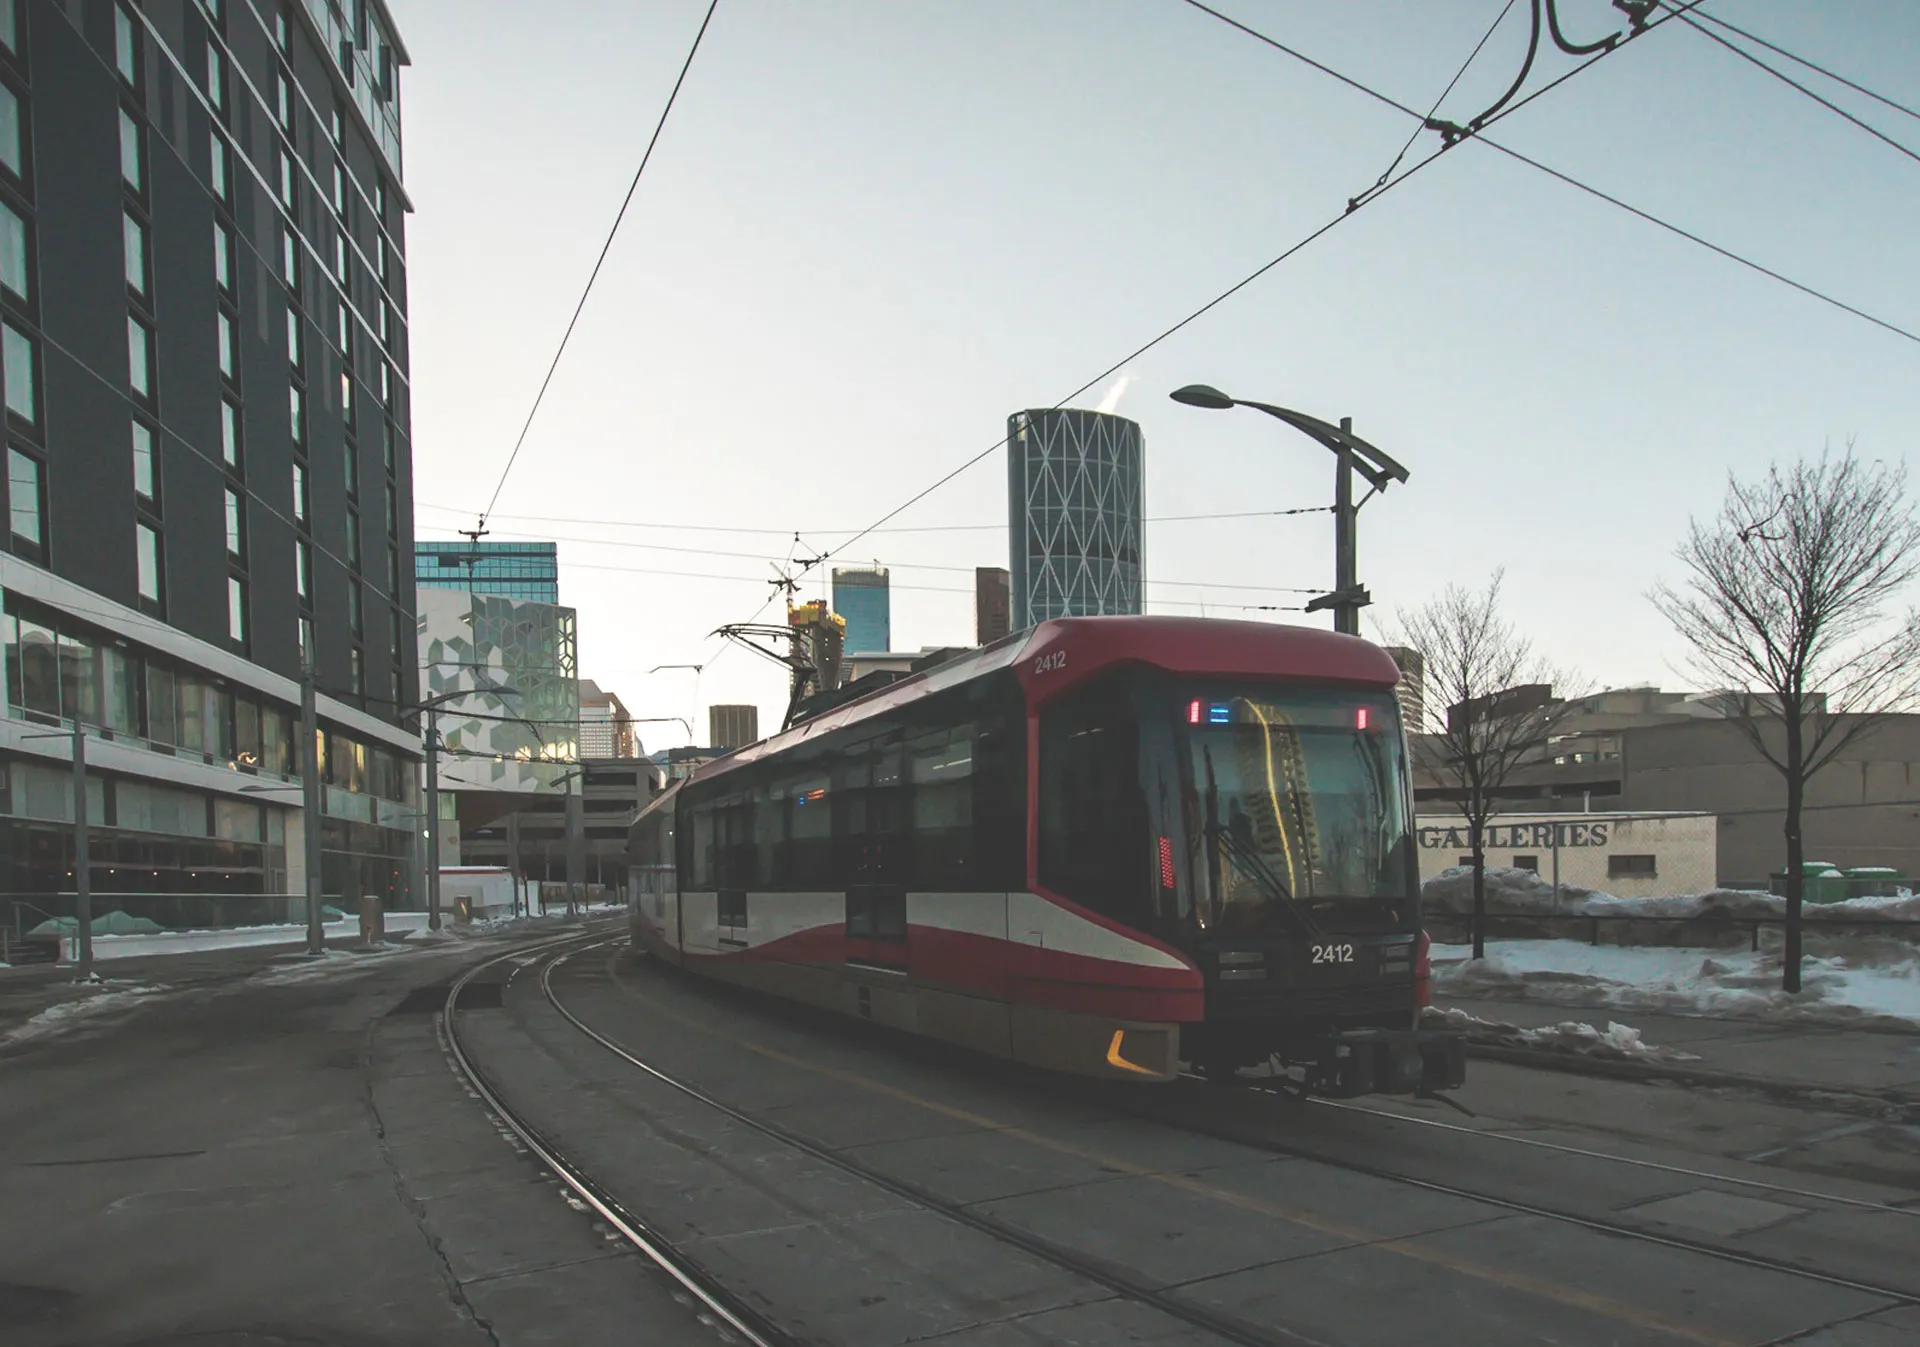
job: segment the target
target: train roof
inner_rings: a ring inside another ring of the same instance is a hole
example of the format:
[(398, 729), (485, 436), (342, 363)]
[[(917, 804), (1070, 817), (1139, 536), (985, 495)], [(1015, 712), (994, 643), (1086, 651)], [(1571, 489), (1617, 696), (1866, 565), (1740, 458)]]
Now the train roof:
[(1389, 689), (1399, 680), (1399, 670), (1385, 650), (1363, 639), (1316, 628), (1252, 621), (1160, 616), (1107, 616), (1055, 618), (837, 707), (706, 765), (686, 779), (705, 781), (994, 672), (1015, 668), (1031, 705), (1040, 705), (1116, 664), (1140, 664), (1177, 674), (1271, 678)]

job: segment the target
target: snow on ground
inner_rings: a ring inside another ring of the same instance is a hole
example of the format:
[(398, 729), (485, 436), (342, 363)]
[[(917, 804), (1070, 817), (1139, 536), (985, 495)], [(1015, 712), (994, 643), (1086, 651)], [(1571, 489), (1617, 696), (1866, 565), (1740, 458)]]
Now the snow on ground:
[[(1551, 882), (1533, 871), (1489, 866), (1486, 872), (1487, 912), (1498, 915), (1566, 915), (1692, 917), (1708, 921), (1719, 919), (1782, 918), (1786, 899), (1766, 892), (1720, 889), (1680, 896), (1629, 898), (1562, 883), (1557, 892)], [(1892, 896), (1863, 897), (1828, 904), (1805, 904), (1803, 910), (1810, 928), (1823, 921), (1920, 920), (1920, 897), (1907, 892)], [(1472, 870), (1467, 867), (1449, 867), (1423, 881), (1422, 900), (1428, 911), (1465, 915), (1472, 911)]]
[[(187, 931), (164, 931), (152, 934), (95, 934), (92, 943), (96, 961), (304, 942), (307, 932), (305, 923)], [(402, 912), (386, 914), (385, 929), (389, 937), (425, 929), (426, 913)], [(356, 937), (360, 931), (357, 917), (322, 923), (325, 937), (330, 940)], [(75, 956), (72, 939), (63, 942), (63, 957), (71, 961)]]
[(1430, 1027), (1454, 1030), (1474, 1042), (1540, 1049), (1573, 1055), (1647, 1062), (1679, 1062), (1700, 1060), (1696, 1054), (1644, 1043), (1640, 1030), (1611, 1020), (1604, 1031), (1587, 1022), (1571, 1021), (1526, 1030), (1510, 1023), (1488, 1020), (1456, 1008), (1429, 1009), (1423, 1022)]
[(58, 1034), (116, 1014), (130, 1012), (142, 999), (164, 992), (163, 986), (125, 985), (104, 982), (83, 985), (79, 995), (52, 1005), (0, 1036), (0, 1046), (9, 1046)]
[(1578, 941), (1545, 939), (1487, 941), (1485, 960), (1470, 960), (1470, 946), (1433, 945), (1434, 987), (1439, 995), (1513, 997), (1553, 1004), (1611, 1007), (1773, 1021), (1911, 1029), (1920, 1025), (1920, 962), (1909, 948), (1863, 937), (1848, 950), (1802, 961), (1802, 992), (1790, 995), (1780, 990), (1781, 964), (1777, 951), (1730, 952), (1668, 947), (1589, 945)]

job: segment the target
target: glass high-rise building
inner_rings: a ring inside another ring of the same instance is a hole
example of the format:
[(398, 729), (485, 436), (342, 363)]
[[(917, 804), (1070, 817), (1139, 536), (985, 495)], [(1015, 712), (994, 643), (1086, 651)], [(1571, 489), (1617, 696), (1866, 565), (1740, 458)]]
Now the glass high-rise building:
[(1117, 415), (1074, 409), (1027, 410), (1010, 416), (1008, 434), (1012, 628), (1020, 631), (1054, 617), (1141, 613), (1142, 609), (1142, 519), (1144, 443), (1140, 425)]
[[(75, 721), (101, 734), (88, 752), (94, 910), (186, 920), (151, 892), (303, 896), (307, 883), (299, 774), (316, 769), (325, 781), (321, 884), (327, 899), (351, 910), (364, 893), (406, 907), (419, 819), (417, 705), (406, 234), (398, 84), (407, 56), (384, 2), (0, 2), (0, 394), (6, 431), (0, 480), (0, 661), (5, 667), (0, 749), (0, 891), (34, 894), (72, 892), (71, 743), (37, 736)], [(321, 753), (305, 752), (295, 731), (306, 665), (316, 682)]]
[(464, 539), (456, 542), (421, 541), (414, 544), (415, 584), (421, 588), (456, 589), (476, 594), (558, 604), (557, 545), (552, 542), (472, 542)]
[(889, 572), (885, 567), (835, 567), (832, 573), (833, 609), (846, 623), (844, 650), (845, 654), (886, 652), (891, 649)]

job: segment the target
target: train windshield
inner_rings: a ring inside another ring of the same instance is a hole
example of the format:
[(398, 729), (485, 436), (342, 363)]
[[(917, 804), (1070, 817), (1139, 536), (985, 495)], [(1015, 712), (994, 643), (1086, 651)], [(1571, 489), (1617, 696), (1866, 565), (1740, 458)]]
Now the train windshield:
[(1196, 914), (1202, 926), (1227, 937), (1313, 928), (1317, 919), (1360, 900), (1406, 900), (1414, 888), (1399, 709), (1389, 694), (1278, 686), (1194, 686), (1177, 706), (1185, 746), (1188, 828)]

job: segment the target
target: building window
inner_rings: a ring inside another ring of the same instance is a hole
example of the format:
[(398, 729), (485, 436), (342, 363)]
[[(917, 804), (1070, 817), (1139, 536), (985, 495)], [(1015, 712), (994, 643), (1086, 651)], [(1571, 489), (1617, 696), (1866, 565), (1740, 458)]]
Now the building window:
[(388, 594), (397, 597), (400, 593), (400, 552), (397, 545), (387, 549), (387, 572), (388, 576), (387, 589)]
[(397, 491), (390, 481), (385, 488), (387, 532), (396, 547), (399, 534), (399, 516)]
[(134, 485), (138, 496), (150, 504), (157, 499), (155, 471), (153, 434), (150, 428), (136, 419), (132, 424), (131, 437)]
[(304, 525), (307, 521), (307, 495), (306, 472), (303, 464), (297, 461), (292, 464), (293, 512), (296, 523)]
[(136, 193), (144, 191), (144, 161), (141, 129), (126, 109), (120, 111), (120, 153), (123, 181)]
[(147, 274), (147, 243), (145, 226), (130, 214), (123, 214), (123, 245), (126, 281), (130, 291), (137, 296), (146, 297), (148, 287)]
[(127, 321), (127, 329), (129, 364), (129, 384), (133, 392), (143, 399), (151, 400), (153, 393), (153, 362), (152, 337), (148, 328), (137, 318), (130, 315)]
[(390, 261), (390, 250), (384, 234), (376, 236), (375, 245), (376, 256), (375, 260), (379, 278), (383, 286), (391, 289), (392, 283)]
[(357, 499), (359, 492), (359, 466), (357, 448), (353, 441), (349, 440), (343, 444), (343, 464), (346, 488), (349, 498)]
[(343, 422), (349, 429), (355, 425), (355, 411), (354, 386), (350, 376), (343, 372), (340, 378), (340, 393)]
[(220, 372), (230, 383), (234, 378), (237, 366), (233, 320), (224, 312), (218, 312), (217, 320), (218, 363)]
[(298, 385), (290, 385), (289, 396), (290, 431), (294, 445), (301, 446), (305, 444), (305, 425), (304, 394)]
[(345, 287), (347, 280), (347, 243), (344, 233), (336, 232), (333, 239), (334, 273), (336, 282)]
[(6, 205), (0, 203), (0, 284), (24, 303), (29, 300), (31, 287), (26, 225), (19, 215)]
[(274, 10), (272, 25), (274, 45), (283, 55), (290, 53), (291, 37), (291, 26), (285, 7)]
[(230, 575), (227, 580), (229, 631), (230, 638), (235, 644), (244, 646), (246, 642), (246, 584), (241, 578)]
[(291, 133), (293, 129), (294, 111), (294, 95), (292, 81), (284, 70), (275, 72), (275, 102), (276, 120), (283, 130)]
[(115, 54), (116, 68), (123, 79), (131, 88), (138, 90), (140, 86), (140, 52), (139, 33), (134, 20), (124, 6), (115, 5)]
[(336, 339), (338, 348), (351, 364), (351, 320), (349, 310), (344, 297), (340, 297), (335, 307), (336, 325)]
[(218, 46), (210, 42), (207, 48), (206, 77), (206, 90), (208, 98), (215, 112), (225, 114), (226, 75), (224, 59)]
[(383, 419), (381, 427), (382, 435), (384, 469), (390, 477), (396, 473), (396, 431), (392, 421)]
[(228, 468), (237, 471), (241, 465), (242, 446), (241, 441), (241, 415), (238, 407), (232, 402), (223, 398), (221, 404), (221, 424), (222, 458)]
[(343, 165), (337, 158), (332, 165), (332, 200), (334, 211), (344, 219), (347, 209), (346, 173)]
[(24, 176), (24, 139), (17, 96), (5, 84), (0, 84), (0, 162), (17, 178)]
[(1611, 854), (1608, 858), (1608, 878), (1652, 878), (1657, 876), (1656, 857), (1652, 855)]
[(230, 149), (217, 129), (210, 133), (210, 184), (212, 192), (216, 199), (227, 204), (231, 203)]
[(225, 490), (225, 537), (228, 556), (235, 561), (244, 561), (244, 534), (242, 505), (239, 493), (230, 487)]
[(297, 190), (292, 151), (283, 146), (279, 154), (279, 183), (280, 201), (290, 216), (296, 215)]
[(45, 562), (45, 497), (42, 467), (38, 460), (16, 448), (8, 447), (8, 468), (10, 532), (13, 551), (36, 561)]
[(303, 337), (304, 327), (301, 315), (297, 309), (290, 307), (287, 314), (287, 336), (290, 367), (295, 371), (301, 371), (304, 363), (304, 344)]
[(363, 618), (363, 603), (362, 586), (356, 581), (349, 581), (347, 593), (349, 622), (350, 630), (357, 639), (364, 635)]
[(298, 598), (304, 602), (310, 602), (312, 594), (311, 579), (311, 546), (305, 539), (296, 540), (296, 593)]
[(136, 545), (137, 591), (140, 598), (152, 605), (159, 605), (162, 600), (162, 559), (160, 538), (157, 530), (144, 522), (136, 525)]
[(357, 571), (361, 565), (360, 528), (358, 514), (350, 509), (346, 515), (346, 525), (347, 545), (346, 554), (348, 565)]
[(392, 366), (387, 362), (382, 360), (379, 365), (379, 375), (380, 397), (382, 405), (390, 408), (392, 404), (394, 379)]
[(282, 279), (291, 294), (297, 296), (300, 291), (300, 250), (298, 241), (291, 225), (284, 225), (282, 232)]
[(300, 656), (303, 668), (311, 669), (316, 663), (316, 648), (313, 622), (310, 617), (302, 616), (298, 622)]
[(9, 323), (0, 326), (0, 371), (4, 378), (4, 400), (7, 411), (31, 424), (37, 417), (35, 353), (31, 339)]
[(364, 702), (366, 689), (365, 678), (364, 653), (359, 647), (350, 649), (350, 685), (353, 696), (359, 702)]
[(16, 6), (15, 0), (0, 0), (0, 45), (4, 45), (9, 51), (18, 51), (18, 32)]
[(233, 291), (233, 243), (231, 234), (224, 225), (216, 223), (214, 227), (214, 271), (217, 285), (221, 291), (231, 296)]

